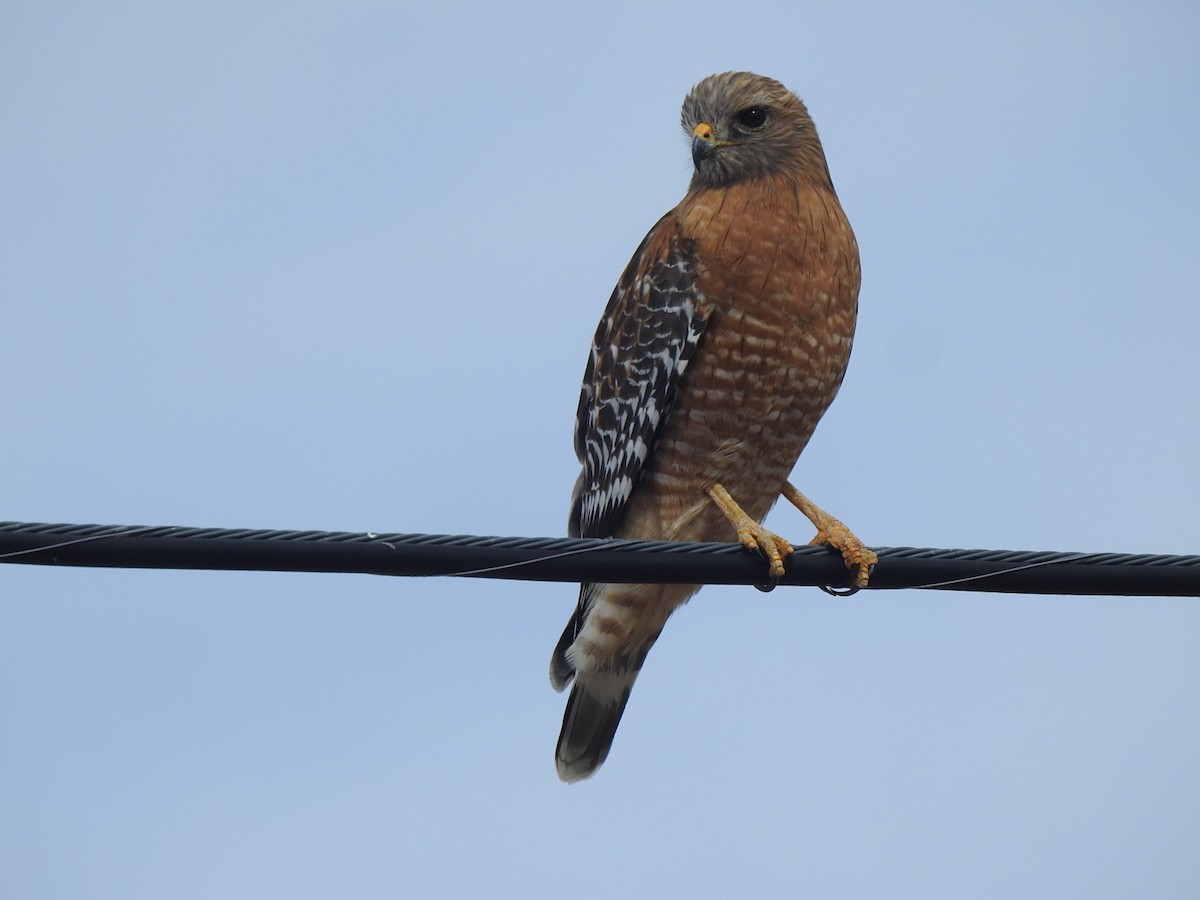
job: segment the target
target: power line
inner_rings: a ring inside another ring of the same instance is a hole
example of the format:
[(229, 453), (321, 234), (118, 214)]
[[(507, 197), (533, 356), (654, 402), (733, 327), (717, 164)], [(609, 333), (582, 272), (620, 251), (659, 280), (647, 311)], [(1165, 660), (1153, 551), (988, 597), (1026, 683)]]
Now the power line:
[[(19, 564), (164, 569), (361, 573), (378, 575), (480, 577), (570, 582), (762, 584), (767, 568), (761, 558), (735, 544), (573, 539), (228, 529), (158, 526), (83, 525), (0, 522), (0, 562)], [(1046, 594), (1200, 597), (1200, 556), (984, 550), (952, 550), (898, 547), (876, 549), (881, 561), (871, 577), (871, 589), (923, 588)], [(789, 557), (783, 585), (844, 587), (851, 579), (838, 554), (821, 547), (802, 547)]]

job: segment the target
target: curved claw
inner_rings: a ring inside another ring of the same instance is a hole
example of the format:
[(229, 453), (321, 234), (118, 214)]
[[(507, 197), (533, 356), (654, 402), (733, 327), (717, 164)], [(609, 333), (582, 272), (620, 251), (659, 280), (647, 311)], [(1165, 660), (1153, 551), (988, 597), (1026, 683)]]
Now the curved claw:
[[(855, 572), (852, 592), (867, 587), (871, 573), (878, 562), (878, 555), (870, 549), (839, 520), (822, 510), (788, 482), (781, 493), (813, 523), (818, 532), (809, 544), (829, 546), (839, 551), (847, 568)], [(827, 589), (828, 594), (834, 592)]]
[(736, 502), (722, 485), (715, 484), (706, 491), (710, 498), (719, 508), (736, 531), (738, 541), (748, 549), (761, 553), (767, 560), (769, 565), (770, 589), (785, 573), (784, 559), (794, 551), (794, 547), (785, 539), (766, 528), (751, 518)]

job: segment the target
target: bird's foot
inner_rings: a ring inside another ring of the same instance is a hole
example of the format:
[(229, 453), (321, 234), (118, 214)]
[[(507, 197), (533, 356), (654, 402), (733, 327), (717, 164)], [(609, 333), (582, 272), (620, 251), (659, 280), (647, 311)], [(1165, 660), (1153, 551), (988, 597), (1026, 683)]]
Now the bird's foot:
[(830, 546), (840, 552), (847, 568), (855, 572), (854, 589), (866, 588), (871, 573), (878, 561), (878, 555), (871, 550), (840, 521), (817, 506), (790, 483), (785, 483), (782, 493), (785, 498), (799, 509), (817, 528), (817, 533), (809, 544)]
[(784, 559), (794, 551), (794, 547), (785, 539), (766, 528), (748, 515), (736, 502), (725, 488), (719, 484), (715, 484), (706, 491), (708, 495), (737, 532), (738, 541), (744, 546), (765, 556), (769, 564), (769, 574), (772, 581), (777, 581), (785, 575)]

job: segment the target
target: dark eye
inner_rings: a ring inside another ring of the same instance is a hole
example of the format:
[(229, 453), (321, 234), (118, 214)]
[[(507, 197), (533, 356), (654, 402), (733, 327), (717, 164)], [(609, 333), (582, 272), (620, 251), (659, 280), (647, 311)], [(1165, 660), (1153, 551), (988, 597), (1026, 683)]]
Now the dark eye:
[(767, 110), (759, 107), (751, 107), (740, 112), (736, 115), (736, 119), (739, 124), (750, 129), (757, 129), (763, 126), (767, 120), (768, 116)]

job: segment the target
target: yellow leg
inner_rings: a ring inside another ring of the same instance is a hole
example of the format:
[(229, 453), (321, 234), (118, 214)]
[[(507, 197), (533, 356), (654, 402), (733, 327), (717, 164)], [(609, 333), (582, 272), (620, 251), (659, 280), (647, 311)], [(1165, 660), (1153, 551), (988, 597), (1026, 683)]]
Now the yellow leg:
[(784, 558), (792, 553), (794, 548), (788, 541), (767, 529), (748, 515), (736, 502), (722, 485), (715, 484), (707, 490), (708, 496), (721, 511), (736, 531), (739, 542), (749, 549), (762, 553), (769, 562), (771, 578), (777, 580), (785, 574)]
[(830, 546), (840, 552), (848, 569), (857, 567), (856, 586), (862, 588), (867, 586), (871, 570), (878, 562), (878, 556), (868, 548), (839, 520), (822, 510), (791, 484), (786, 481), (781, 494), (800, 510), (817, 528), (817, 533), (810, 543)]

